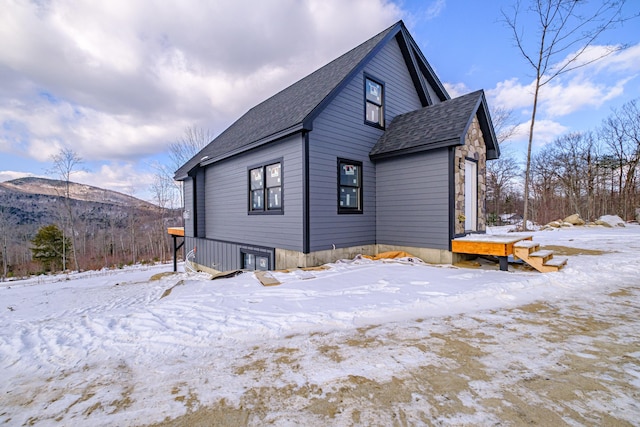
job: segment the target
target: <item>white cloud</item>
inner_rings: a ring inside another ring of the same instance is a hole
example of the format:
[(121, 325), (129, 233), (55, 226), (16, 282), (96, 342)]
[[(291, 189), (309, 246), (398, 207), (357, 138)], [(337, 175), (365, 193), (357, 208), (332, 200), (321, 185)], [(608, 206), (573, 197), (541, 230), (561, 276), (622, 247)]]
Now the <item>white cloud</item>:
[[(569, 128), (557, 122), (550, 120), (537, 120), (536, 123), (534, 133), (534, 146), (543, 146), (551, 142), (560, 136), (568, 132)], [(526, 128), (528, 129), (530, 123), (526, 123)]]
[(557, 84), (551, 84), (542, 88), (541, 93), (542, 104), (546, 115), (550, 117), (561, 117), (575, 112), (585, 108), (598, 108), (606, 102), (623, 94), (625, 84), (629, 79), (614, 81), (608, 84), (579, 78), (575, 78), (565, 83), (561, 80), (558, 80)]
[(513, 110), (530, 107), (533, 101), (533, 84), (526, 86), (521, 84), (516, 77), (505, 81), (498, 82), (495, 88), (487, 90), (487, 96), (491, 98), (493, 103), (495, 103), (497, 107), (501, 107), (506, 109)]
[(276, 0), (269, 2), (223, 0), (215, 2), (165, 2), (116, 0), (105, 2), (78, 2), (67, 0), (48, 2), (23, 2), (15, 0), (0, 0), (0, 80), (10, 83), (0, 87), (0, 151), (22, 154), (42, 162), (61, 147), (70, 147), (87, 160), (132, 160), (164, 150), (168, 143), (179, 137), (186, 126), (195, 125), (210, 129), (217, 134), (249, 108), (397, 21), (403, 12), (394, 4), (383, 0), (357, 0), (346, 2), (339, 0)]
[(435, 0), (428, 5), (425, 11), (425, 19), (430, 20), (438, 17), (446, 7), (446, 0)]
[[(544, 120), (536, 120), (535, 124), (533, 144), (534, 147), (541, 147), (552, 142), (557, 138), (565, 134), (569, 131), (569, 128), (556, 121), (542, 119)], [(514, 135), (509, 140), (513, 142), (524, 142), (528, 141), (529, 130), (531, 121), (528, 120), (517, 125)]]
[(95, 171), (90, 170), (88, 171), (84, 170), (76, 172), (72, 176), (72, 181), (102, 188), (106, 188), (149, 201), (149, 189), (154, 178), (154, 174), (148, 171), (140, 170), (140, 167), (133, 162), (111, 162), (102, 165)]
[(640, 73), (640, 42), (605, 58), (595, 65), (600, 69), (611, 72), (625, 72)]
[[(600, 73), (636, 72), (640, 72), (640, 43), (637, 44), (624, 47), (619, 45), (597, 45), (589, 46), (577, 59), (569, 68), (576, 68), (569, 73), (587, 78), (588, 78)], [(576, 52), (572, 52), (562, 61), (552, 69), (555, 70), (564, 65), (572, 58), (576, 56)]]
[[(446, 0), (433, 0), (411, 15), (401, 9), (402, 2), (383, 0), (273, 0), (265, 3), (251, 0), (221, 0), (214, 2), (178, 2), (113, 0), (106, 2), (0, 0), (0, 107), (0, 153), (47, 161), (60, 147), (70, 147), (88, 162), (105, 160), (109, 166), (87, 176), (97, 177), (95, 182), (121, 189), (148, 179), (139, 175), (144, 168), (134, 162), (165, 150), (167, 145), (181, 136), (186, 126), (197, 125), (217, 134), (248, 109), (402, 18), (422, 22), (444, 13)], [(539, 123), (549, 122), (550, 135), (556, 131), (559, 117), (586, 108), (596, 108), (620, 95), (630, 83), (630, 70), (640, 75), (640, 43), (555, 81), (541, 95)], [(523, 122), (532, 100), (531, 84), (513, 79), (501, 82), (487, 92), (491, 104), (523, 111)], [(445, 84), (452, 97), (470, 92), (466, 84)], [(598, 55), (597, 46), (588, 55)]]
[[(557, 77), (545, 85), (541, 87), (538, 102), (538, 117), (545, 119), (552, 120), (589, 108), (599, 108), (605, 103), (615, 99), (624, 94), (626, 85), (640, 73), (640, 43), (627, 49), (610, 55), (596, 62)], [(487, 91), (493, 103), (504, 108), (516, 110), (521, 109), (531, 110), (533, 102), (534, 82), (524, 84), (515, 78), (498, 82), (495, 88)], [(593, 46), (585, 52), (584, 62), (602, 55), (610, 47), (602, 46)]]
[(8, 123), (19, 124), (15, 126), (7, 126), (0, 131), (4, 144), (0, 144), (0, 149), (11, 152), (25, 154), (31, 158), (43, 162), (48, 160), (63, 147), (69, 147), (88, 160), (132, 159), (158, 152), (161, 145), (176, 138), (189, 123), (178, 119), (167, 118), (164, 122), (147, 120), (142, 117), (131, 114), (127, 115), (110, 114), (81, 106), (74, 106), (67, 102), (61, 101), (51, 102), (45, 99), (25, 100), (0, 101), (0, 116)]
[(31, 177), (36, 176), (35, 174), (27, 172), (11, 171), (0, 171), (0, 182), (3, 182), (26, 177)]
[(463, 83), (447, 83), (443, 83), (443, 84), (447, 92), (452, 99), (471, 92), (467, 85)]
[[(403, 12), (394, 4), (385, 0), (275, 0), (268, 2), (245, 0), (220, 0), (215, 2), (168, 2), (115, 0), (106, 2), (78, 2), (71, 0), (24, 2), (17, 0), (0, 0), (0, 81), (6, 84), (0, 85), (0, 152), (27, 157), (44, 164), (63, 147), (72, 148), (91, 170), (74, 173), (75, 181), (115, 190), (145, 198), (154, 176), (141, 159), (163, 152), (169, 143), (181, 137), (186, 127), (196, 125), (217, 134), (251, 107), (362, 42), (397, 21)], [(9, 179), (18, 175), (7, 172)]]

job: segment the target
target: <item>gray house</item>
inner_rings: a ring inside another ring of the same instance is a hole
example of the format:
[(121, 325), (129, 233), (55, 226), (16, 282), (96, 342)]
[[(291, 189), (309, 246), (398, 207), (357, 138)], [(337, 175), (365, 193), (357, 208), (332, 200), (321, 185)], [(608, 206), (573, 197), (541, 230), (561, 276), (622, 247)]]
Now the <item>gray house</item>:
[(428, 262), (452, 263), (451, 240), (460, 235), (485, 231), (485, 161), (500, 156), (484, 93), (480, 90), (452, 100), (401, 21), (248, 111), (176, 172), (175, 179), (184, 182), (185, 224), (185, 250), (197, 248), (195, 262), (202, 270), (275, 269), (312, 266), (360, 254), (372, 255), (391, 250), (404, 250)]

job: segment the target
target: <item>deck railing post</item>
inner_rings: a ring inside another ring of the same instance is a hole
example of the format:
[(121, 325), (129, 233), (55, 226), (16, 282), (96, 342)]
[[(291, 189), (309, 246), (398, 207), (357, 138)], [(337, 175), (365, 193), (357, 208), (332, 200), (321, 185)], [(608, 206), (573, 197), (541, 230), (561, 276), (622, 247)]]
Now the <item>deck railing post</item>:
[(177, 237), (174, 235), (172, 235), (173, 239), (173, 272), (177, 272), (177, 250), (178, 252), (177, 243)]

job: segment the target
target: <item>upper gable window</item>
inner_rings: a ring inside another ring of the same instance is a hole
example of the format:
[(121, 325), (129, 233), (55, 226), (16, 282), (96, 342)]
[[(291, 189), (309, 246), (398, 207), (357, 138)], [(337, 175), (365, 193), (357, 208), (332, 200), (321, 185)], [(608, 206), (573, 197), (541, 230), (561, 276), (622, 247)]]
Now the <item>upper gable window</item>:
[(282, 164), (279, 162), (270, 164), (263, 166), (257, 167), (249, 169), (249, 213), (282, 213)]
[(384, 84), (365, 76), (365, 123), (380, 127), (384, 127)]

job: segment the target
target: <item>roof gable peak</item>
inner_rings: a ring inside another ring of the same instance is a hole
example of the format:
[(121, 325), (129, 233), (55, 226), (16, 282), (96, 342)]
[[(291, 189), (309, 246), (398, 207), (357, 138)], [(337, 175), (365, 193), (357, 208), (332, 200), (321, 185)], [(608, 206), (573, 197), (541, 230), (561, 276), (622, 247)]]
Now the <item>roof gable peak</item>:
[(303, 130), (311, 130), (315, 118), (335, 97), (353, 76), (362, 71), (368, 62), (392, 39), (396, 38), (404, 51), (406, 64), (414, 76), (414, 83), (423, 100), (423, 104), (428, 105), (428, 94), (423, 86), (418, 83), (420, 79), (415, 77), (420, 72), (437, 85), (436, 91), (441, 99), (448, 99), (446, 92), (422, 55), (409, 33), (403, 21), (399, 21), (335, 59), (250, 109), (212, 141), (200, 152), (176, 171), (175, 179), (185, 179), (194, 168), (215, 162), (272, 141)]

